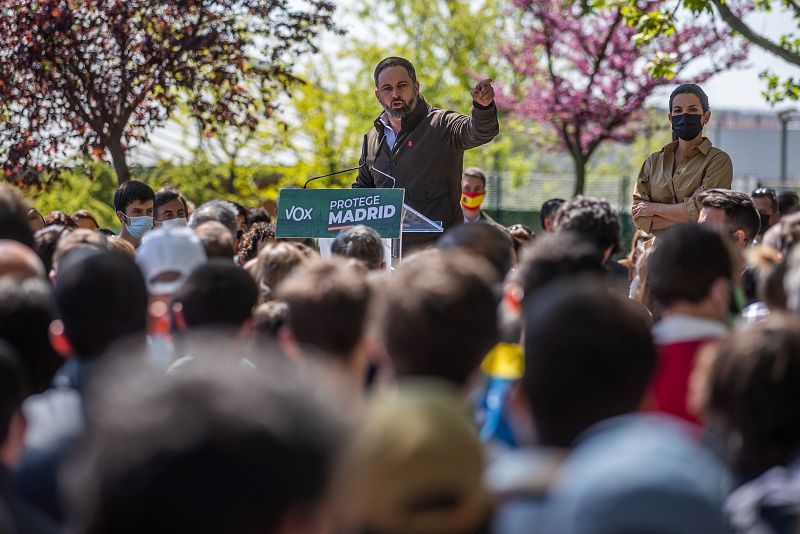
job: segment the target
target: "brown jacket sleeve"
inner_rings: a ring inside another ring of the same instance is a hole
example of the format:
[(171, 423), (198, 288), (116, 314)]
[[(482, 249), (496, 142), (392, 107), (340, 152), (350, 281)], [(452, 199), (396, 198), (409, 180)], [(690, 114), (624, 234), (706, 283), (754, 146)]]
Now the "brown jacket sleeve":
[[(638, 200), (651, 201), (650, 181), (652, 165), (651, 157), (648, 157), (645, 161), (642, 166), (634, 187), (633, 198), (634, 201)], [(634, 222), (637, 228), (650, 234), (652, 226), (652, 216), (636, 218)]]
[(445, 131), (445, 139), (455, 150), (467, 150), (490, 142), (499, 132), (499, 125), (496, 106), (494, 103), (485, 108), (473, 103), (471, 116), (463, 115), (457, 112), (447, 111), (441, 114), (440, 119)]
[[(702, 185), (704, 191), (715, 188), (730, 189), (732, 184), (733, 174), (733, 168), (731, 159), (728, 154), (722, 151), (719, 151), (711, 156), (711, 159), (705, 169)], [(691, 198), (684, 200), (693, 223), (698, 221), (700, 211), (702, 207), (697, 197), (693, 195)]]

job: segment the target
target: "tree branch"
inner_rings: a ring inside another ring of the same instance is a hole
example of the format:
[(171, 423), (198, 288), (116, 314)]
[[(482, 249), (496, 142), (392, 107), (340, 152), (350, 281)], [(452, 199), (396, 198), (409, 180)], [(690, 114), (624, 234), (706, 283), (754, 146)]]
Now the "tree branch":
[(779, 45), (767, 38), (757, 33), (732, 12), (724, 0), (710, 0), (716, 7), (723, 20), (735, 31), (739, 33), (752, 43), (796, 66), (800, 66), (800, 55), (794, 53)]

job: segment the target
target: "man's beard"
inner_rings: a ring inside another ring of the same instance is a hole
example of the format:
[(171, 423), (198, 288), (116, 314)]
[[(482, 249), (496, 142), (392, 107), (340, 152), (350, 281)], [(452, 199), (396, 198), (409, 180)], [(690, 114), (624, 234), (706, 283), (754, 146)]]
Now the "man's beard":
[(407, 117), (412, 113), (416, 106), (418, 101), (418, 95), (415, 95), (410, 101), (403, 101), (403, 107), (397, 108), (392, 107), (393, 104), (402, 100), (393, 100), (389, 106), (383, 105), (385, 112), (395, 119), (403, 119)]

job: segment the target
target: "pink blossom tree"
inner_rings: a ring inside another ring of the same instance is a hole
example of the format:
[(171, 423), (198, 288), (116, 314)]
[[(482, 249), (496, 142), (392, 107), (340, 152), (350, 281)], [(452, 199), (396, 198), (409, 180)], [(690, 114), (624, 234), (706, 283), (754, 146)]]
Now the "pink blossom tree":
[[(514, 0), (515, 34), (501, 47), (502, 55), (522, 83), (502, 87), (498, 102), (501, 107), (521, 117), (551, 127), (557, 134), (558, 141), (553, 148), (567, 151), (573, 158), (576, 178), (575, 194), (583, 193), (585, 184), (587, 163), (600, 144), (608, 140), (631, 143), (639, 129), (646, 99), (660, 86), (690, 82), (700, 84), (715, 74), (730, 68), (747, 58), (746, 46), (736, 41), (730, 31), (716, 27), (712, 21), (695, 20), (676, 27), (675, 31), (643, 44), (637, 43), (637, 29), (626, 24), (621, 7), (610, 6), (588, 13), (584, 12), (578, 2), (567, 0)], [(650, 2), (646, 9), (657, 9), (661, 2)]]

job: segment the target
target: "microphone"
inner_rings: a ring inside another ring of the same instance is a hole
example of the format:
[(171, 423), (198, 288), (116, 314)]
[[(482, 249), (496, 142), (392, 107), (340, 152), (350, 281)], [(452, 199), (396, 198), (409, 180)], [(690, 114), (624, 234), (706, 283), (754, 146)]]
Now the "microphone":
[(365, 163), (356, 167), (338, 171), (322, 175), (309, 178), (304, 184), (303, 187), (305, 189), (309, 183), (315, 180), (332, 176), (348, 172), (359, 170), (367, 164)]
[(396, 187), (396, 179), (392, 176), (377, 169), (373, 166), (372, 167), (371, 165), (370, 170), (374, 171), (390, 179), (394, 182), (393, 183), (392, 189)]

